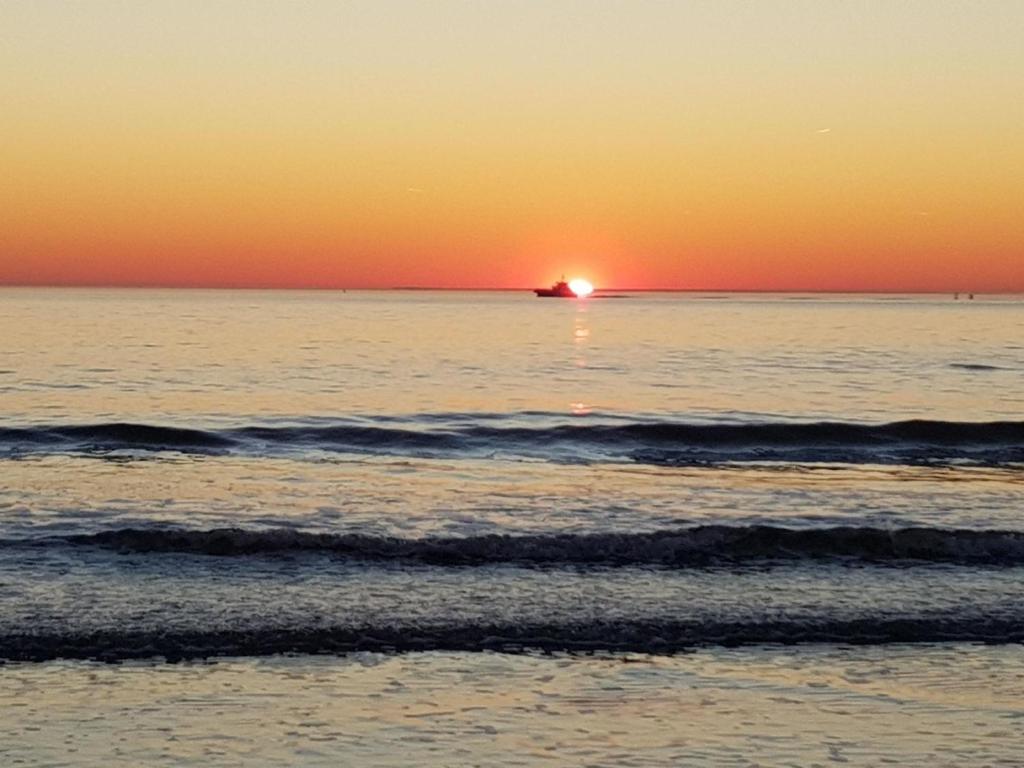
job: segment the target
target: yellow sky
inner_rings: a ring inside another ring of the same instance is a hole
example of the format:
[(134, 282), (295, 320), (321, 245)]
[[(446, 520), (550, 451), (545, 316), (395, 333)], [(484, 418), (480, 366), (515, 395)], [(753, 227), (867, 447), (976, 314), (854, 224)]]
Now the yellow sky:
[(607, 2), (112, 2), (37, 2), (0, 5), (0, 283), (339, 286), (525, 286), (549, 282), (563, 272), (587, 274), (600, 285), (692, 288), (882, 290), (1024, 290), (1024, 2)]

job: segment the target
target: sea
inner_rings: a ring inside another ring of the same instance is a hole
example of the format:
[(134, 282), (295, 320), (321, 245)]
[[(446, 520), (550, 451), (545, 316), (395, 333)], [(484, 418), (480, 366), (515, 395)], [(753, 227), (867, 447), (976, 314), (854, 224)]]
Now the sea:
[(1024, 765), (1024, 296), (627, 293), (581, 300), (535, 298), (530, 291), (307, 291), (3, 288), (0, 302), (0, 765), (288, 766)]

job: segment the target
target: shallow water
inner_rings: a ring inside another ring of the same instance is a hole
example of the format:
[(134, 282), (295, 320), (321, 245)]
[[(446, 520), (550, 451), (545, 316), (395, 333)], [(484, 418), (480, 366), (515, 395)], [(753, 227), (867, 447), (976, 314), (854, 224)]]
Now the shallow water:
[(6, 765), (336, 765), (339, 760), (360, 766), (437, 765), (595, 765), (801, 766), (830, 765), (1019, 765), (1019, 747), (1024, 737), (1024, 675), (1020, 648), (956, 645), (871, 648), (805, 646), (795, 649), (714, 650), (679, 656), (534, 657), (497, 654), (427, 654), (231, 659), (212, 664), (154, 665), (140, 662), (118, 667), (76, 662), (7, 666), (0, 691), (0, 756)]

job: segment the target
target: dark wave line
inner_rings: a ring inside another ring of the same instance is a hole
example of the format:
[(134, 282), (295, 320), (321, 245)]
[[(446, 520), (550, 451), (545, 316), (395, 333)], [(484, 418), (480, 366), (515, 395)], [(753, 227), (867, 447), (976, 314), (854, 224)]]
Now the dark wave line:
[(258, 455), (291, 450), (316, 450), (390, 453), (431, 452), (447, 455), (496, 451), (548, 456), (588, 454), (631, 458), (640, 462), (673, 465), (760, 461), (921, 463), (962, 461), (986, 463), (1024, 463), (1024, 421), (966, 422), (914, 420), (875, 425), (837, 422), (720, 424), (649, 422), (591, 424), (570, 423), (541, 427), (495, 425), (486, 419), (437, 424), (425, 429), (347, 423), (244, 427), (216, 430), (124, 423), (0, 428), (0, 449), (8, 453), (110, 451), (119, 449), (211, 453), (238, 452)]
[(754, 622), (713, 622), (645, 620), (563, 624), (469, 624), (465, 625), (262, 628), (233, 630), (141, 631), (41, 632), (0, 633), (1, 660), (41, 662), (56, 659), (92, 659), (110, 662), (158, 657), (170, 661), (229, 656), (262, 656), (292, 653), (315, 654), (346, 654), (358, 652), (482, 651), (519, 652), (629, 652), (673, 654), (705, 646), (749, 646), (835, 643), (872, 645), (901, 643), (974, 642), (1005, 644), (1024, 642), (1024, 622), (1019, 618), (999, 618), (951, 616), (917, 617), (902, 618), (883, 617), (846, 620), (813, 617)]
[(235, 445), (236, 441), (228, 435), (212, 431), (155, 425), (124, 423), (104, 423), (102, 424), (12, 428), (0, 428), (0, 446), (17, 449), (36, 448), (81, 449), (115, 449), (119, 448), (151, 450), (178, 449), (210, 449), (225, 448)]
[(951, 363), (949, 367), (963, 370), (978, 371), (991, 371), (1014, 370), (1008, 367), (988, 364), (972, 363)]
[(638, 463), (672, 467), (694, 467), (757, 463), (787, 464), (863, 464), (945, 467), (963, 466), (1010, 469), (1024, 463), (1024, 446), (984, 447), (932, 446), (820, 446), (779, 448), (757, 446), (753, 447), (736, 447), (728, 450), (680, 449), (643, 449), (632, 452), (631, 458)]
[(94, 546), (127, 553), (171, 553), (231, 557), (293, 553), (320, 553), (350, 560), (410, 562), (444, 566), (479, 566), (495, 564), (519, 564), (533, 566), (654, 566), (677, 568), (756, 562), (808, 560), (851, 560), (878, 563), (909, 563), (982, 564), (1006, 566), (1024, 565), (1024, 531), (957, 529), (919, 527), (885, 528), (847, 526), (799, 529), (767, 525), (736, 526), (704, 525), (648, 532), (526, 535), (491, 534), (467, 537), (431, 537), (411, 539), (354, 533), (328, 534), (297, 531), (290, 529), (252, 530), (233, 528), (198, 530), (163, 528), (129, 528), (68, 537), (6, 542), (6, 546)]

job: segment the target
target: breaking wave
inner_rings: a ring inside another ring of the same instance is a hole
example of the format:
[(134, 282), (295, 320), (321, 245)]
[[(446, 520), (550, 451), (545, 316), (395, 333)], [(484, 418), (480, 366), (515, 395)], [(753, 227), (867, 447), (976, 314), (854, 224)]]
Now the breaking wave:
[(968, 463), (991, 464), (1024, 463), (1024, 422), (961, 422), (913, 420), (874, 425), (839, 422), (714, 424), (667, 422), (560, 423), (544, 426), (505, 425), (467, 414), (446, 424), (423, 418), (414, 426), (341, 422), (300, 425), (266, 425), (210, 430), (143, 424), (117, 423), (0, 428), (0, 451), (7, 453), (101, 453), (120, 450), (163, 451), (210, 454), (235, 453), (260, 456), (309, 451), (347, 452), (389, 455), (519, 455), (557, 460), (622, 459), (673, 466), (737, 462), (864, 463)]
[(19, 633), (0, 633), (0, 660), (37, 661), (56, 659), (93, 659), (110, 662), (144, 658), (163, 658), (170, 661), (225, 656), (262, 656), (289, 653), (326, 653), (444, 651), (559, 652), (631, 652), (673, 654), (704, 646), (734, 646), (815, 643), (870, 644), (955, 642), (1024, 643), (1024, 625), (1016, 618), (939, 615), (904, 617), (885, 616), (844, 620), (812, 616), (763, 621), (692, 621), (650, 620), (533, 624), (479, 624), (401, 625), (188, 630), (184, 631), (151, 630)]
[(410, 562), (444, 566), (481, 566), (495, 564), (518, 564), (530, 566), (654, 566), (676, 568), (796, 560), (849, 560), (876, 563), (912, 563), (1024, 565), (1024, 532), (1016, 531), (905, 527), (901, 528), (839, 527), (798, 529), (767, 525), (736, 526), (705, 525), (648, 532), (523, 535), (491, 534), (467, 537), (400, 538), (353, 533), (331, 534), (298, 531), (290, 529), (252, 530), (233, 528), (198, 530), (163, 528), (129, 528), (66, 537), (5, 542), (7, 546), (91, 546), (131, 553), (177, 553), (229, 557), (294, 553), (319, 553), (350, 560)]

